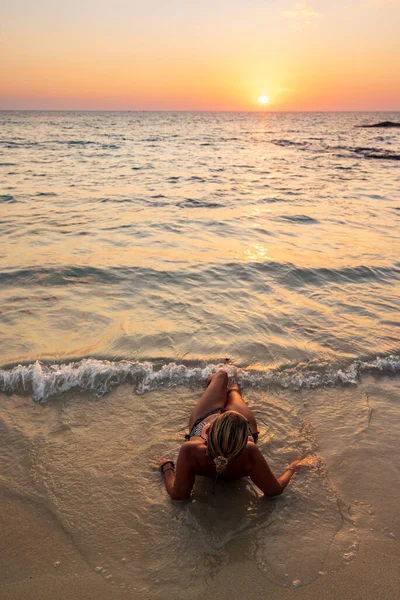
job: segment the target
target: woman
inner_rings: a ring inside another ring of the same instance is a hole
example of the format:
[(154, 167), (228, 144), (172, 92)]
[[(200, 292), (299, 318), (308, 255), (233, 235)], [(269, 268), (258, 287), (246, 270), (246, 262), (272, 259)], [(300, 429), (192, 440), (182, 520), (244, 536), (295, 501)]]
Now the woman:
[(189, 434), (179, 453), (176, 467), (171, 459), (163, 458), (160, 467), (167, 491), (173, 499), (182, 500), (189, 498), (193, 487), (196, 475), (211, 477), (216, 481), (220, 476), (227, 480), (231, 480), (249, 476), (267, 497), (281, 494), (296, 471), (300, 469), (301, 461), (297, 460), (291, 463), (285, 472), (278, 479), (274, 476), (256, 444), (258, 436), (256, 418), (244, 401), (236, 384), (228, 387), (228, 377), (226, 372), (222, 370), (210, 376), (207, 381), (208, 385), (199, 402), (194, 406), (189, 421)]

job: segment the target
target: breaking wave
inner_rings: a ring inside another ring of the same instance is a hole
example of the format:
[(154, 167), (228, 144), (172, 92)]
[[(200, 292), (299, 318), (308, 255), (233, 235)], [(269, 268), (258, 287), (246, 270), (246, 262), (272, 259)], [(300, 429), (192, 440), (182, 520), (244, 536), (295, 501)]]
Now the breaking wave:
[(312, 389), (325, 386), (356, 385), (363, 373), (382, 374), (395, 374), (400, 372), (400, 355), (385, 356), (369, 361), (356, 361), (341, 367), (327, 363), (301, 363), (293, 366), (267, 370), (239, 368), (230, 364), (217, 364), (211, 363), (204, 366), (191, 366), (169, 362), (157, 369), (152, 362), (111, 361), (88, 358), (65, 364), (44, 364), (38, 361), (29, 365), (19, 365), (9, 369), (0, 369), (0, 391), (6, 393), (30, 393), (35, 401), (42, 402), (71, 390), (81, 390), (103, 395), (114, 387), (123, 383), (131, 383), (135, 392), (139, 394), (164, 387), (171, 387), (183, 385), (204, 385), (208, 375), (222, 368), (244, 388), (264, 389), (274, 387), (296, 390), (303, 389)]

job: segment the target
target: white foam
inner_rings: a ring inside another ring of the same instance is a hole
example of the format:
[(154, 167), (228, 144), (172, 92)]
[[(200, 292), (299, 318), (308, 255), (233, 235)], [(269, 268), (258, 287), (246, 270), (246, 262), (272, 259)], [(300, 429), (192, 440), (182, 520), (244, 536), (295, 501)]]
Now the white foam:
[(364, 372), (383, 373), (400, 373), (400, 356), (391, 356), (383, 358), (377, 357), (373, 362), (356, 361), (341, 369), (331, 365), (312, 366), (303, 364), (280, 370), (249, 370), (237, 368), (227, 365), (209, 364), (204, 367), (190, 367), (172, 362), (166, 364), (156, 370), (151, 362), (109, 361), (89, 358), (76, 362), (49, 365), (38, 362), (25, 366), (19, 365), (11, 369), (0, 369), (0, 391), (7, 393), (23, 392), (32, 394), (33, 399), (40, 402), (73, 389), (77, 389), (94, 392), (101, 395), (118, 385), (124, 383), (132, 383), (136, 393), (142, 393), (164, 387), (204, 384), (209, 374), (222, 367), (244, 387), (265, 389), (269, 387), (279, 387), (296, 390), (303, 388), (312, 389), (325, 386), (348, 385), (356, 385)]

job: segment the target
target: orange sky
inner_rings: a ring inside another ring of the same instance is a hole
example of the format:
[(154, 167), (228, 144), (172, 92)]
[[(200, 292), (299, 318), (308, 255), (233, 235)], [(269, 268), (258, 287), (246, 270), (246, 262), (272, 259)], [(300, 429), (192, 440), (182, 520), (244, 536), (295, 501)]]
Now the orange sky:
[(1, 11), (0, 109), (235, 110), (258, 110), (264, 108), (256, 101), (262, 94), (269, 97), (265, 110), (400, 110), (400, 0), (357, 0), (353, 2), (318, 0), (308, 3), (274, 0), (204, 0), (197, 5), (183, 0), (171, 0), (164, 4), (157, 0), (70, 0), (67, 4), (54, 0), (16, 0)]

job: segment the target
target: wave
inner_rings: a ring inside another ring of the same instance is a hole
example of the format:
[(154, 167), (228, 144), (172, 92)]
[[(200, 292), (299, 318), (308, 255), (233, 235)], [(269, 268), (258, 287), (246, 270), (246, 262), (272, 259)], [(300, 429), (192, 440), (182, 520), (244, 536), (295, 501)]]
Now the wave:
[[(290, 279), (290, 284), (297, 287), (304, 285), (335, 283), (347, 284), (371, 281), (390, 284), (400, 279), (400, 262), (385, 266), (372, 266), (362, 265), (343, 267), (337, 269), (324, 267), (300, 267), (289, 262), (261, 261), (252, 263), (230, 262), (226, 263), (222, 269), (219, 264), (203, 266), (191, 269), (187, 268), (171, 270), (133, 266), (105, 268), (89, 266), (80, 267), (71, 265), (47, 267), (27, 267), (0, 271), (0, 284), (3, 288), (7, 286), (30, 286), (38, 282), (42, 286), (65, 286), (77, 284), (122, 284), (137, 277), (143, 282), (149, 282), (153, 285), (158, 282), (167, 285), (175, 286), (184, 283), (189, 279), (194, 280), (200, 283), (208, 278), (223, 275), (227, 278), (243, 278), (249, 280), (257, 274), (263, 275), (268, 274), (287, 284)], [(116, 228), (130, 228), (134, 225), (126, 224)], [(113, 228), (104, 228), (108, 230)]]
[(0, 369), (0, 391), (8, 394), (17, 393), (30, 393), (35, 401), (42, 402), (72, 390), (89, 391), (101, 396), (122, 383), (130, 383), (138, 394), (166, 387), (173, 387), (185, 385), (204, 385), (208, 375), (223, 367), (243, 388), (267, 389), (273, 387), (295, 390), (344, 385), (357, 385), (363, 373), (382, 374), (395, 374), (400, 372), (400, 355), (385, 356), (369, 361), (356, 361), (341, 367), (332, 364), (304, 363), (289, 367), (267, 370), (258, 370), (239, 368), (229, 364), (208, 364), (204, 366), (191, 366), (169, 362), (157, 369), (152, 362), (111, 361), (88, 358), (65, 364), (44, 364), (38, 361), (29, 365), (19, 365), (9, 369)]

